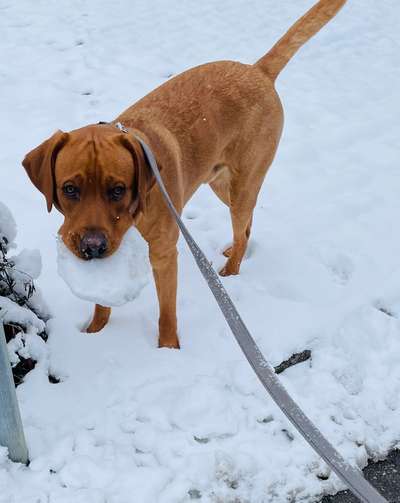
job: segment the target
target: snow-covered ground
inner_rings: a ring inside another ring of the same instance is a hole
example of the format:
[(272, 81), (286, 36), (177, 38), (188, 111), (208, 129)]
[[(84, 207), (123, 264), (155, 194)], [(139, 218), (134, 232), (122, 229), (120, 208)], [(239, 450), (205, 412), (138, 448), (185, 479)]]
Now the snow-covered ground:
[[(173, 74), (200, 63), (224, 58), (254, 63), (311, 4), (314, 0), (188, 0), (179, 3), (162, 0), (99, 0), (21, 1), (0, 0), (0, 139), (0, 199), (10, 208), (18, 224), (18, 245), (41, 250), (44, 270), (38, 283), (52, 311), (48, 349), (18, 391), (31, 459), (29, 468), (10, 463), (0, 447), (0, 503), (182, 503), (197, 499), (205, 503), (274, 503), (310, 501), (343, 487), (288, 423), (268, 397), (246, 363), (184, 245), (180, 243), (179, 314), (180, 351), (157, 349), (157, 301), (152, 283), (133, 303), (114, 309), (110, 324), (98, 335), (84, 335), (80, 331), (90, 317), (92, 306), (74, 297), (56, 272), (56, 233), (62, 219), (58, 213), (47, 214), (44, 200), (30, 183), (20, 163), (25, 153), (59, 128), (67, 130), (95, 121), (110, 119)], [(400, 45), (399, 41), (400, 7), (398, 0), (350, 0), (340, 15), (304, 48), (282, 74), (278, 83), (287, 118), (279, 153), (260, 194), (249, 251), (240, 276), (223, 280), (266, 357), (275, 365), (305, 347), (312, 350), (312, 361), (287, 370), (282, 376), (285, 385), (319, 427), (349, 460), (363, 467), (369, 457), (381, 457), (400, 440), (400, 240), (397, 227), (400, 214), (399, 117)], [(228, 212), (206, 186), (197, 193), (183, 213), (190, 229), (216, 267), (223, 263), (220, 251), (231, 239)], [(61, 377), (61, 384), (49, 384), (48, 373)]]

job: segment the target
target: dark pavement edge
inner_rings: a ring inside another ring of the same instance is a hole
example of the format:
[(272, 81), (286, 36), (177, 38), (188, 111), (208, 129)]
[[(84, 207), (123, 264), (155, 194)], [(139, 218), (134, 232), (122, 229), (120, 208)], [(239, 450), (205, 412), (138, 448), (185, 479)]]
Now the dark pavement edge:
[[(370, 462), (363, 471), (365, 478), (391, 503), (400, 503), (400, 450), (392, 450), (384, 461)], [(359, 499), (351, 494), (349, 491), (344, 491), (332, 496), (325, 496), (319, 503), (359, 503)]]

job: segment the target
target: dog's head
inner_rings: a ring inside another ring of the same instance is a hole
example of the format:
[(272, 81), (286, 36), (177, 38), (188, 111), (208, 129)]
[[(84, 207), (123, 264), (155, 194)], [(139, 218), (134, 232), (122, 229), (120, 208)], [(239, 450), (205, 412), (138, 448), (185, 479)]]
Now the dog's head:
[(64, 242), (73, 253), (81, 258), (88, 259), (109, 256), (117, 249), (123, 236), (129, 227), (136, 222), (140, 214), (144, 211), (151, 178), (140, 144), (132, 135), (120, 132), (114, 126), (89, 126), (67, 133), (59, 131), (50, 138), (26, 155), (23, 164), (32, 182), (45, 196), (49, 213), (53, 205), (64, 215), (64, 222), (60, 229), (60, 233)]

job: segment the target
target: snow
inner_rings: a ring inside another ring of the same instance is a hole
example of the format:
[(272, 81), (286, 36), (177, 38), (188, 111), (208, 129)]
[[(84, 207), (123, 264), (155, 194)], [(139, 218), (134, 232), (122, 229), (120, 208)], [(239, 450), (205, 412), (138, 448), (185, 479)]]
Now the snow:
[(0, 261), (2, 272), (0, 279), (0, 291), (4, 296), (0, 296), (0, 323), (12, 325), (20, 330), (8, 344), (8, 349), (10, 357), (10, 362), (14, 367), (20, 360), (19, 356), (26, 358), (35, 358), (38, 354), (35, 348), (39, 347), (44, 342), (39, 335), (45, 331), (45, 320), (49, 317), (48, 308), (42, 297), (40, 290), (32, 288), (32, 281), (40, 276), (41, 268), (41, 258), (39, 250), (32, 250), (24, 249), (14, 256), (8, 256), (9, 249), (16, 248), (17, 225), (11, 212), (5, 204), (0, 203), (0, 239), (2, 243)]
[(60, 236), (57, 241), (57, 254), (58, 272), (68, 285), (73, 293), (80, 298), (105, 306), (120, 306), (137, 298), (143, 289), (149, 282), (151, 273), (147, 242), (142, 237), (135, 227), (131, 227), (125, 234), (117, 251), (108, 257), (86, 261), (79, 258), (71, 252), (63, 242)]
[(0, 298), (1, 320), (5, 323), (9, 322), (20, 323), (23, 325), (32, 325), (38, 332), (42, 332), (44, 330), (45, 326), (44, 322), (38, 318), (33, 312), (26, 308), (19, 305), (7, 298), (2, 297)]
[[(97, 336), (81, 334), (80, 329), (92, 314), (93, 304), (75, 298), (58, 275), (54, 240), (63, 217), (55, 212), (47, 215), (42, 195), (35, 190), (19, 163), (26, 153), (58, 128), (67, 130), (116, 117), (123, 109), (174, 74), (206, 61), (225, 59), (255, 62), (311, 4), (314, 0), (264, 0), (244, 1), (187, 0), (173, 8), (165, 0), (52, 2), (1, 2), (1, 60), (9, 62), (0, 69), (0, 107), (7, 119), (0, 122), (0, 199), (9, 207), (18, 223), (20, 247), (40, 249), (44, 268), (38, 282), (54, 316), (48, 323), (49, 343), (35, 348), (40, 362), (17, 390), (32, 464), (28, 468), (10, 463), (0, 449), (0, 503), (54, 503), (173, 503), (197, 500), (207, 503), (257, 503), (310, 502), (343, 486), (289, 424), (262, 388), (236, 345), (183, 241), (179, 245), (179, 286), (178, 307), (181, 351), (157, 349), (158, 308), (154, 286), (150, 282), (135, 301), (114, 310), (109, 325)], [(379, 458), (399, 445), (400, 347), (400, 240), (397, 229), (400, 212), (398, 150), (400, 132), (398, 86), (400, 75), (399, 42), (400, 6), (396, 0), (354, 0), (288, 64), (277, 83), (286, 114), (285, 131), (277, 157), (258, 198), (250, 246), (240, 276), (222, 280), (266, 357), (274, 366), (302, 349), (312, 349), (312, 360), (283, 372), (282, 382), (314, 422), (349, 461), (364, 467), (368, 457)], [(217, 270), (225, 263), (220, 251), (232, 239), (228, 212), (206, 186), (198, 191), (184, 211), (184, 220)], [(49, 373), (62, 379), (58, 385), (47, 382)]]
[(30, 250), (24, 249), (16, 256), (12, 258), (16, 269), (24, 273), (29, 275), (33, 279), (37, 279), (40, 275), (42, 267), (41, 256), (39, 250)]
[(10, 211), (4, 203), (0, 202), (0, 239), (4, 244), (7, 251), (9, 247), (14, 247), (14, 241), (17, 233), (17, 229), (15, 221)]

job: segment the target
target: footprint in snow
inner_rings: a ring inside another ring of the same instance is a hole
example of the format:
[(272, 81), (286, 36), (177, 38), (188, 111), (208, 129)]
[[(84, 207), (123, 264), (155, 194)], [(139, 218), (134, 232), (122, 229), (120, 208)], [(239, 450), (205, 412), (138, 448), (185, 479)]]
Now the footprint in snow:
[(194, 220), (198, 218), (199, 214), (199, 213), (197, 210), (193, 209), (189, 209), (184, 212), (184, 218), (190, 220)]
[(351, 279), (354, 273), (355, 268), (353, 260), (346, 254), (334, 248), (331, 244), (328, 243), (319, 247), (313, 253), (319, 262), (323, 264), (333, 277), (334, 281), (343, 285), (347, 284)]
[(339, 283), (344, 284), (351, 280), (354, 270), (354, 266), (352, 260), (344, 255), (335, 257), (332, 263), (328, 265), (332, 273), (335, 278)]

